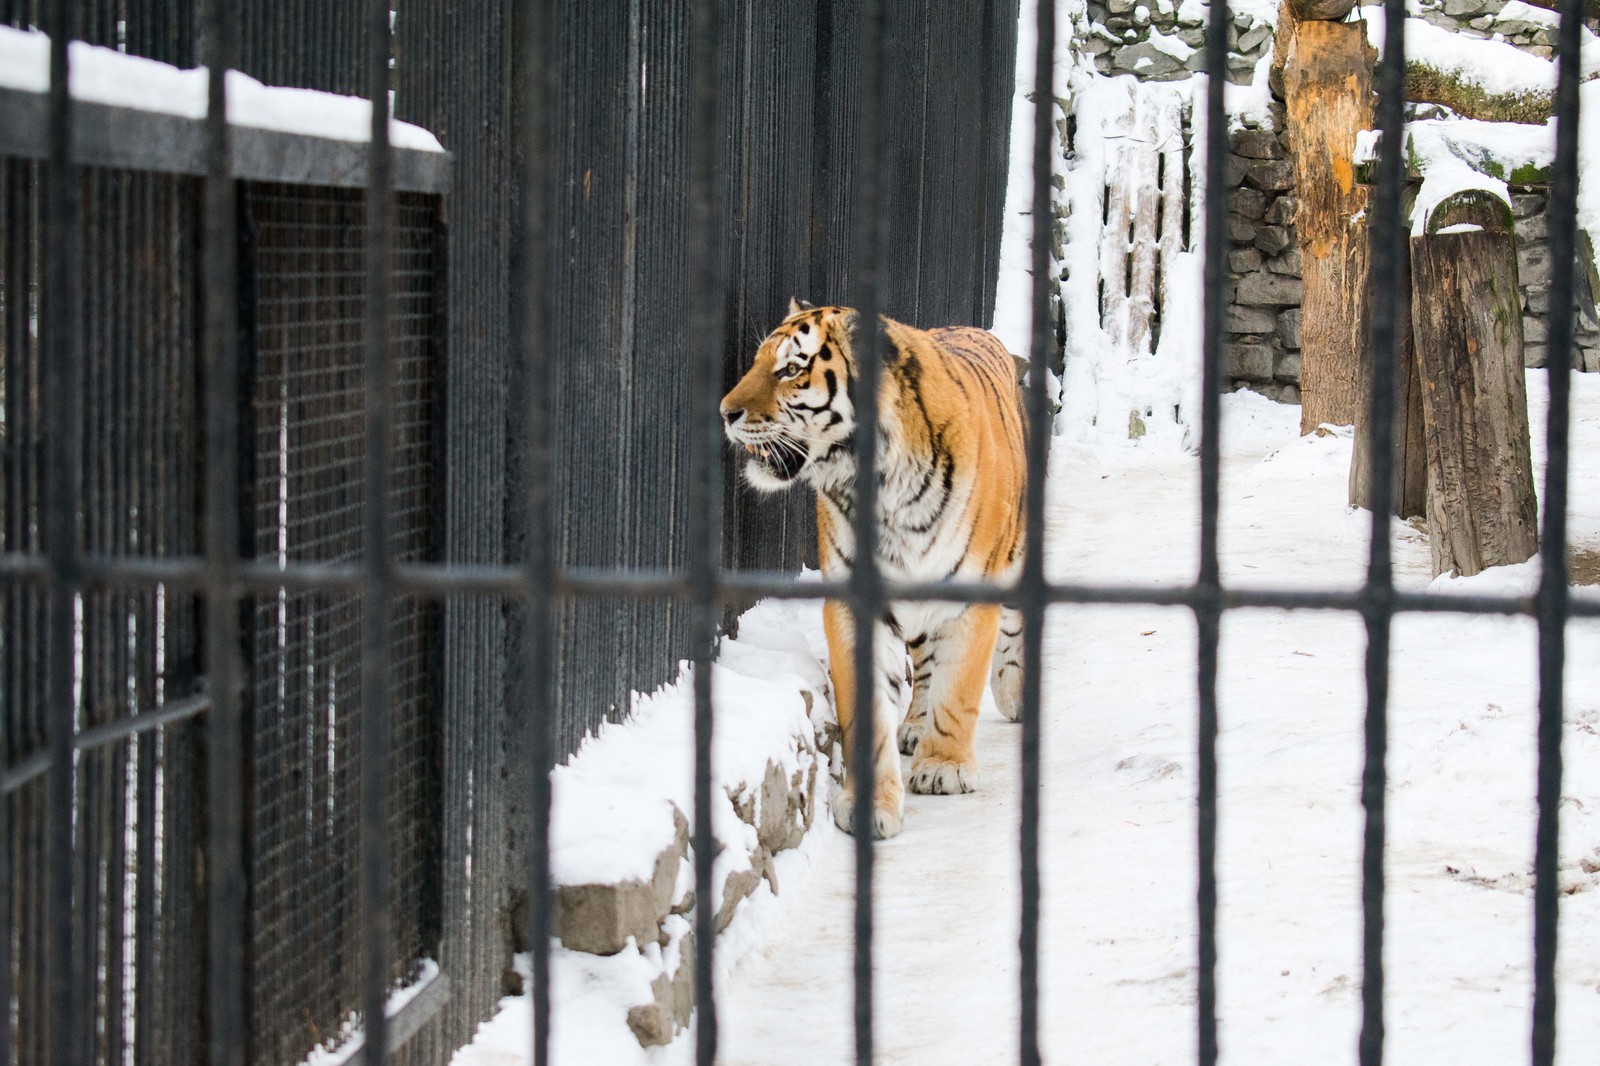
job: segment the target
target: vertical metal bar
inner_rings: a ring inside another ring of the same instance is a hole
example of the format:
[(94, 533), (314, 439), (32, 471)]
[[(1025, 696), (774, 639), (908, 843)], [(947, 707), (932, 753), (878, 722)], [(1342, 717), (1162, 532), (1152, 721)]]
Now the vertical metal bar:
[(859, 87), (854, 216), (858, 224), (853, 300), (859, 315), (854, 340), (857, 373), (852, 400), (855, 414), (854, 553), (848, 596), (854, 627), (853, 670), (855, 680), (850, 777), (855, 796), (852, 820), (856, 865), (854, 923), (854, 999), (855, 1053), (857, 1066), (871, 1066), (873, 1055), (873, 744), (875, 680), (874, 631), (886, 607), (876, 553), (878, 526), (878, 398), (884, 339), (880, 315), (881, 197), (888, 156), (880, 140), (879, 106), (882, 94), (883, 4), (878, 0), (863, 0), (859, 37)]
[[(10, 746), (0, 740), (0, 793), (0, 1064), (10, 1066), (19, 1060), (13, 1046), (12, 1004), (15, 992), (13, 970), (15, 963), (13, 932), (14, 880), (17, 868), (13, 861), (12, 821), (14, 811), (20, 807), (5, 787), (5, 768), (10, 765)], [(4, 623), (9, 626), (12, 620), (9, 610), (4, 617)], [(0, 190), (9, 191), (4, 183), (0, 183)]]
[(1218, 1056), (1216, 972), (1217, 962), (1216, 923), (1217, 898), (1215, 867), (1218, 775), (1216, 753), (1218, 718), (1216, 686), (1222, 605), (1218, 552), (1222, 363), (1227, 215), (1225, 188), (1228, 145), (1224, 100), (1227, 76), (1228, 34), (1231, 18), (1226, 0), (1211, 0), (1206, 36), (1206, 151), (1204, 253), (1204, 316), (1200, 448), (1201, 492), (1200, 559), (1196, 587), (1198, 734), (1197, 741), (1197, 908), (1198, 938), (1197, 1004), (1197, 1061), (1203, 1066), (1214, 1066)]
[(47, 106), (47, 157), (43, 170), (43, 285), (39, 311), (47, 419), (46, 472), (41, 501), (50, 573), (48, 627), (48, 745), (50, 768), (46, 790), (48, 871), (46, 984), (49, 989), (49, 1047), (53, 1066), (85, 1061), (87, 1020), (74, 1017), (74, 1003), (84, 980), (82, 960), (75, 948), (75, 932), (85, 913), (74, 904), (74, 762), (76, 634), (75, 607), (80, 583), (77, 509), (81, 492), (84, 372), (77, 316), (80, 273), (79, 175), (70, 157), (72, 107), (68, 91), (68, 49), (74, 30), (72, 0), (55, 0), (42, 8), (43, 25), (50, 38), (50, 89)]
[(1539, 645), (1539, 694), (1535, 901), (1534, 988), (1532, 1045), (1534, 1066), (1547, 1066), (1554, 1061), (1556, 1041), (1555, 963), (1557, 954), (1559, 814), (1562, 773), (1565, 631), (1568, 614), (1567, 523), (1570, 395), (1575, 295), (1576, 203), (1578, 181), (1579, 83), (1583, 0), (1568, 0), (1562, 6), (1557, 50), (1556, 155), (1548, 212), (1553, 267), (1549, 296), (1549, 405), (1546, 432), (1547, 458), (1541, 550), (1541, 579), (1536, 598)]
[(1367, 630), (1365, 748), (1361, 798), (1365, 814), (1362, 865), (1363, 958), (1362, 1015), (1358, 1054), (1362, 1066), (1378, 1066), (1383, 1058), (1385, 981), (1383, 959), (1385, 915), (1384, 855), (1386, 834), (1386, 787), (1387, 715), (1393, 596), (1391, 533), (1394, 474), (1397, 365), (1401, 349), (1398, 327), (1407, 236), (1401, 215), (1403, 174), (1401, 152), (1404, 137), (1405, 1), (1389, 0), (1386, 4), (1386, 38), (1379, 78), (1378, 125), (1382, 132), (1372, 241), (1373, 300), (1370, 340), (1373, 370), (1367, 410), (1372, 442), (1372, 515), (1368, 567), (1362, 612)]
[(1025, 1066), (1040, 1064), (1038, 1003), (1040, 890), (1039, 845), (1042, 726), (1042, 639), (1046, 613), (1045, 534), (1044, 512), (1050, 436), (1046, 385), (1054, 343), (1050, 309), (1052, 211), (1051, 206), (1052, 140), (1055, 106), (1053, 60), (1055, 36), (1055, 3), (1047, 0), (1038, 4), (1034, 112), (1032, 276), (1033, 280), (1030, 367), (1026, 401), (1028, 421), (1025, 553), (1019, 595), (1023, 621), (1023, 652), (1020, 861), (1021, 901), (1020, 960), (1020, 1062)]
[(392, 372), (389, 348), (390, 263), (393, 221), (392, 158), (389, 141), (390, 0), (368, 0), (364, 29), (371, 117), (365, 241), (365, 397), (361, 714), (360, 739), (362, 1000), (365, 1062), (377, 1066), (387, 1063), (390, 1049), (386, 1006), (393, 968), (393, 917), (390, 911), (391, 876), (388, 787), (391, 742), (389, 618), (393, 604), (389, 501), (391, 474)]
[(523, 561), (529, 591), (524, 602), (519, 701), (531, 714), (526, 758), (531, 761), (526, 895), (531, 956), (532, 1040), (534, 1066), (548, 1066), (550, 1023), (549, 974), (552, 894), (548, 848), (551, 799), (549, 771), (553, 761), (555, 728), (553, 586), (555, 560), (550, 509), (552, 485), (549, 342), (553, 302), (551, 218), (555, 147), (552, 114), (557, 97), (556, 0), (518, 0), (512, 9), (511, 164), (509, 171), (513, 193), (512, 242), (508, 258), (511, 411), (517, 414), (519, 397), (527, 434), (522, 509), (526, 538)]
[(971, 304), (973, 320), (992, 320), (992, 309), (988, 306), (987, 295), (991, 261), (998, 261), (998, 255), (990, 256), (990, 190), (991, 144), (993, 137), (994, 80), (996, 23), (999, 14), (995, 0), (980, 0), (979, 17), (978, 129), (973, 154), (974, 168), (973, 231), (977, 236), (981, 253), (972, 275), (974, 281)]
[(711, 758), (714, 723), (712, 676), (718, 608), (722, 487), (717, 393), (724, 360), (722, 318), (724, 300), (717, 175), (720, 44), (718, 0), (694, 0), (690, 46), (690, 210), (693, 335), (696, 339), (687, 442), (689, 453), (686, 563), (694, 600), (691, 606), (690, 639), (694, 651), (695, 761), (694, 771), (695, 945), (696, 1066), (714, 1066), (718, 1038), (713, 972), (716, 933), (712, 903), (716, 846), (712, 822), (713, 779)]
[(204, 8), (204, 59), (210, 70), (205, 138), (206, 173), (203, 209), (205, 316), (202, 355), (206, 385), (205, 530), (207, 624), (203, 638), (213, 704), (208, 728), (206, 765), (208, 837), (205, 865), (208, 897), (209, 1039), (212, 1066), (243, 1066), (246, 1034), (242, 929), (247, 929), (244, 908), (242, 795), (237, 791), (243, 751), (240, 688), (243, 676), (239, 593), (235, 578), (240, 542), (238, 463), (239, 432), (236, 189), (231, 172), (231, 135), (226, 119), (226, 74), (235, 66), (237, 42), (232, 6), (220, 0), (208, 0)]

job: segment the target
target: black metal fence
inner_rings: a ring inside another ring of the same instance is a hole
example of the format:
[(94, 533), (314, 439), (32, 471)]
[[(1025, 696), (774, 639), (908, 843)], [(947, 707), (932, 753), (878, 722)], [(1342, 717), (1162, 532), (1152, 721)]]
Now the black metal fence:
[[(986, 322), (993, 301), (1016, 19), (1015, 0), (898, 4), (885, 37), (862, 4), (832, 0), (787, 5), (410, 0), (392, 5), (300, 0), (0, 0), (0, 24), (51, 34), (51, 92), (0, 89), (0, 367), (0, 719), (0, 1062), (296, 1062), (362, 1018), (360, 1056), (442, 1062), (493, 1009), (510, 974), (513, 914), (531, 890), (542, 922), (546, 767), (600, 721), (706, 647), (723, 602), (746, 599), (815, 552), (805, 505), (757, 506), (728, 478), (705, 494), (721, 447), (700, 435), (700, 398), (730, 380), (791, 295), (842, 302), (861, 278), (852, 250), (865, 183), (878, 191), (869, 214), (897, 235), (878, 268), (884, 310), (915, 322)], [(366, 144), (221, 122), (222, 80), (212, 82), (208, 120), (67, 97), (68, 39), (173, 63), (243, 70), (266, 82), (394, 100), (397, 117), (433, 130), (451, 155), (390, 147), (381, 121)], [(881, 174), (863, 161), (857, 134), (875, 121), (892, 151)], [(717, 561), (758, 575), (710, 600)], [(400, 984), (415, 995), (391, 1017), (384, 1000)], [(872, 62), (868, 41), (892, 41), (891, 63)]]
[[(721, 608), (760, 596), (841, 596), (866, 620), (894, 599), (1018, 600), (1027, 620), (1023, 729), (1021, 1061), (1038, 1063), (1040, 632), (1048, 603), (1143, 603), (1192, 607), (1200, 625), (1198, 1059), (1215, 1062), (1216, 649), (1222, 611), (1243, 606), (1356, 611), (1369, 627), (1362, 1063), (1381, 1061), (1385, 719), (1390, 621), (1397, 610), (1535, 614), (1541, 666), (1533, 1062), (1552, 1062), (1564, 620), (1600, 610), (1567, 600), (1565, 531), (1570, 318), (1553, 318), (1543, 581), (1535, 598), (1439, 598), (1394, 590), (1387, 514), (1374, 514), (1369, 583), (1359, 592), (1236, 590), (1221, 585), (1217, 554), (1224, 201), (1207, 203), (1201, 565), (1193, 586), (1053, 585), (1043, 579), (1043, 477), (1030, 482), (1027, 560), (1019, 587), (886, 584), (865, 549), (849, 581), (799, 585), (784, 571), (804, 555), (801, 511), (754, 512), (722, 476), (715, 398), (791, 290), (921, 322), (984, 321), (990, 308), (1015, 17), (1012, 3), (804, 3), (781, 12), (721, 0), (402, 3), (392, 24), (389, 4), (57, 2), (0, 6), (0, 21), (52, 34), (49, 96), (0, 90), (5, 485), (0, 495), (0, 694), (5, 699), (0, 771), (0, 1061), (292, 1062), (359, 1014), (365, 1060), (441, 1061), (493, 1007), (505, 965), (512, 885), (527, 891), (538, 1063), (548, 1043), (548, 763), (630, 689), (664, 677), (688, 654), (704, 665)], [(427, 153), (391, 149), (382, 105), (361, 148), (225, 124), (222, 79), (212, 79), (204, 122), (68, 101), (69, 38), (368, 96), (435, 130), (453, 154), (451, 175)], [(1395, 351), (1403, 3), (1392, 0), (1382, 87), (1376, 348)], [(1553, 307), (1572, 306), (1579, 0), (1563, 11), (1552, 219)], [(709, 670), (695, 672), (698, 1061), (713, 1061)], [(1035, 121), (1035, 316), (1029, 459), (1043, 472), (1050, 112)], [(872, 847), (857, 805), (856, 1059), (872, 1061)], [(1223, 187), (1226, 9), (1216, 2), (1208, 38), (1208, 188)], [(1378, 454), (1392, 454), (1393, 359), (1380, 359), (1370, 408)], [(1037, 99), (1049, 98), (1053, 8), (1039, 9)], [(856, 410), (874, 412), (878, 345), (868, 344)], [(874, 493), (871, 415), (856, 438), (864, 497)], [(871, 548), (873, 507), (861, 499), (856, 538)], [(391, 1015), (385, 1001), (398, 982), (418, 993)], [(1387, 498), (1390, 466), (1378, 463), (1373, 496)]]

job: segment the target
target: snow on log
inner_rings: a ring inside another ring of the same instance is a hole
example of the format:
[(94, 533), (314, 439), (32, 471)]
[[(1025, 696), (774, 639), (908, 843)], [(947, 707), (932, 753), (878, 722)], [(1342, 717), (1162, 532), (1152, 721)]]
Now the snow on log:
[[(1410, 213), (1412, 235), (1436, 231), (1442, 223), (1436, 217), (1441, 206), (1449, 202), (1452, 211), (1459, 212), (1463, 198), (1498, 204), (1509, 220), (1510, 198), (1508, 184), (1535, 185), (1549, 181), (1554, 155), (1553, 132), (1550, 127), (1468, 120), (1433, 120), (1408, 123), (1403, 153), (1408, 177), (1421, 182)], [(1357, 142), (1354, 158), (1359, 178), (1370, 179), (1381, 135), (1375, 131), (1363, 131)]]
[(1427, 513), (1434, 574), (1475, 575), (1487, 567), (1524, 562), (1537, 551), (1537, 520), (1523, 363), (1523, 335), (1515, 246), (1508, 218), (1481, 197), (1466, 196), (1441, 203), (1432, 214), (1448, 232), (1426, 232), (1410, 239), (1413, 279), (1412, 314), (1416, 351), (1421, 367), (1429, 484)]

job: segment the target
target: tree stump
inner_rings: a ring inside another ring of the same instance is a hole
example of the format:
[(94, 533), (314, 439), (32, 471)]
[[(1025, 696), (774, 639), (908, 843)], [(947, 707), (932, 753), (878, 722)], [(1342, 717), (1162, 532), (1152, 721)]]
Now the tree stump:
[(1355, 6), (1355, 0), (1286, 0), (1295, 17), (1302, 21), (1314, 20), (1327, 21), (1338, 21), (1344, 19)]
[[(1396, 392), (1392, 513), (1403, 519), (1424, 515), (1427, 497), (1427, 455), (1419, 361), (1414, 350), (1411, 317), (1412, 287), (1408, 254), (1401, 262), (1401, 288), (1396, 309)], [(1371, 483), (1373, 451), (1372, 426), (1363, 409), (1362, 417), (1356, 419), (1348, 496), (1351, 506), (1373, 510), (1376, 504)], [(1370, 392), (1376, 352), (1369, 342), (1359, 348), (1358, 379), (1363, 405)], [(1368, 312), (1374, 301), (1374, 288), (1369, 279), (1366, 296)]]
[(1538, 550), (1537, 520), (1523, 364), (1523, 332), (1514, 239), (1508, 207), (1471, 198), (1436, 209), (1424, 235), (1411, 238), (1414, 341), (1421, 367), (1429, 484), (1427, 514), (1435, 576), (1449, 570), (1466, 577), (1491, 566), (1524, 562)]
[(1362, 411), (1358, 349), (1365, 343), (1364, 300), (1368, 269), (1367, 236), (1364, 221), (1369, 191), (1357, 183), (1353, 160), (1357, 133), (1374, 125), (1373, 58), (1362, 24), (1297, 19), (1289, 2), (1280, 9), (1277, 46), (1283, 53), (1282, 77), (1297, 202), (1295, 228), (1303, 253), (1302, 352), (1302, 434), (1324, 423), (1355, 424)]

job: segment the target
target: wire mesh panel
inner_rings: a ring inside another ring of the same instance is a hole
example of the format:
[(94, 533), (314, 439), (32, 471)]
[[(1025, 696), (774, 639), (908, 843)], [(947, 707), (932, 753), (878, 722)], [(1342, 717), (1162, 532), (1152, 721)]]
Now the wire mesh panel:
[[(443, 557), (452, 564), (498, 563), (507, 552), (507, 260), (509, 81), (509, 6), (496, 0), (459, 0), (447, 4), (429, 1), (399, 5), (396, 26), (396, 115), (431, 130), (453, 155), (453, 182), (446, 203), (444, 299), (448, 360), (442, 370), (444, 452), (448, 473), (440, 489)], [(437, 1023), (404, 1046), (403, 1061), (442, 1062), (494, 1009), (512, 972), (506, 915), (517, 873), (508, 860), (523, 823), (524, 791), (504, 785), (504, 767), (524, 760), (508, 743), (520, 734), (506, 725), (527, 717), (527, 708), (507, 703), (505, 609), (496, 599), (458, 595), (441, 601), (442, 679), (441, 787), (447, 816), (440, 827), (442, 856), (440, 966), (451, 977), (450, 1003)]]
[[(80, 751), (73, 782), (75, 894), (81, 902), (74, 940), (82, 971), (103, 976), (77, 990), (78, 1016), (93, 1021), (75, 1034), (82, 1052), (98, 1061), (183, 1062), (196, 1047), (201, 955), (192, 916), (199, 897), (198, 737), (189, 714), (204, 707), (196, 640), (197, 612), (191, 596), (154, 582), (144, 586), (88, 589), (77, 598), (72, 699), (80, 732), (103, 739)], [(85, 377), (80, 400), (86, 413), (80, 534), (82, 550), (112, 558), (175, 559), (196, 551), (196, 408), (194, 186), (187, 178), (87, 169), (81, 179), (84, 220), (80, 253)], [(40, 287), (37, 167), (29, 162), (0, 160), (0, 303), (2, 388), (0, 412), (0, 553), (42, 550), (41, 445), (49, 430), (41, 403), (41, 353), (33, 324), (47, 295)], [(12, 871), (44, 870), (42, 764), (47, 683), (42, 668), (44, 597), (34, 585), (7, 585), (0, 595), (0, 707), (4, 729), (0, 761), (6, 771), (7, 860)], [(43, 878), (8, 878), (9, 897), (0, 916), (0, 962), (16, 995), (17, 1061), (43, 1062), (47, 1047), (45, 991), (38, 983), (47, 951)]]
[[(297, 1062), (317, 1043), (334, 1040), (359, 1002), (359, 912), (354, 865), (361, 834), (356, 795), (361, 754), (357, 726), (361, 675), (360, 600), (350, 593), (285, 591), (255, 600), (249, 631), (251, 742), (248, 855), (253, 914), (249, 965), (257, 1062)], [(345, 563), (360, 557), (365, 420), (362, 407), (364, 206), (361, 193), (252, 184), (245, 195), (250, 331), (255, 340), (249, 359), (251, 546), (255, 558)], [(390, 621), (392, 751), (389, 808), (395, 874), (390, 909), (397, 982), (413, 976), (419, 958), (432, 955), (438, 934), (439, 715), (437, 609), (429, 604), (401, 600)], [(402, 194), (397, 205), (392, 328), (395, 371), (391, 547), (399, 562), (433, 561), (438, 555), (436, 416), (439, 368), (434, 274), (436, 199)]]

